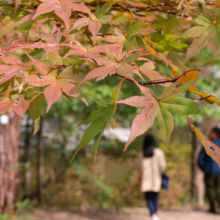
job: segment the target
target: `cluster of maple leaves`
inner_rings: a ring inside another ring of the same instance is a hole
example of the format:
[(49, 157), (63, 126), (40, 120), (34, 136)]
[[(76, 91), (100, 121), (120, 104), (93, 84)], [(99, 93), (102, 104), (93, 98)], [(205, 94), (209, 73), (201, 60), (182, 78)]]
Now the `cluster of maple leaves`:
[[(102, 102), (100, 109), (91, 114), (83, 123), (90, 123), (74, 155), (91, 140), (100, 133), (95, 146), (96, 152), (104, 130), (116, 112), (118, 104), (125, 104), (139, 108), (143, 108), (135, 118), (132, 124), (130, 137), (125, 146), (125, 150), (133, 140), (144, 133), (153, 126), (155, 119), (159, 138), (170, 148), (170, 139), (174, 126), (172, 113), (185, 115), (198, 114), (211, 118), (200, 110), (193, 100), (182, 97), (187, 89), (200, 96), (201, 100), (204, 100), (211, 104), (220, 104), (217, 98), (213, 96), (198, 90), (195, 85), (200, 69), (188, 70), (180, 74), (174, 70), (175, 66), (181, 68), (181, 65), (173, 61), (159, 50), (166, 51), (168, 47), (181, 52), (188, 48), (183, 64), (196, 55), (206, 44), (216, 58), (220, 42), (220, 20), (214, 16), (215, 23), (201, 15), (196, 17), (195, 21), (196, 25), (187, 30), (179, 37), (168, 34), (162, 35), (160, 40), (156, 41), (157, 31), (154, 27), (150, 25), (148, 20), (143, 17), (145, 10), (158, 9), (165, 4), (151, 6), (145, 1), (112, 1), (52, 0), (29, 1), (23, 8), (18, 6), (22, 1), (16, 0), (16, 6), (1, 6), (0, 9), (4, 16), (0, 33), (0, 115), (12, 109), (21, 117), (27, 110), (35, 122), (35, 133), (37, 130), (40, 118), (45, 105), (44, 96), (48, 102), (46, 112), (51, 108), (52, 104), (63, 96), (80, 99), (88, 104), (80, 88), (85, 82), (94, 79), (98, 81), (110, 76), (114, 75), (123, 79), (116, 89), (112, 89), (112, 103)], [(118, 100), (120, 90), (123, 80), (128, 80), (136, 84), (144, 96), (133, 96), (124, 100)], [(219, 163), (219, 154), (215, 145), (210, 143), (198, 130), (191, 125), (192, 129), (201, 140), (210, 155)], [(73, 57), (83, 62), (92, 63), (94, 67), (84, 76), (75, 72), (71, 61)], [(25, 40), (9, 36), (13, 30), (21, 30), (27, 35), (31, 29), (39, 38), (31, 41), (28, 36)], [(122, 11), (126, 16), (130, 16), (126, 26), (122, 24), (115, 25), (112, 20), (118, 11)], [(173, 77), (169, 77), (155, 70), (158, 62), (163, 62), (170, 66)], [(157, 84), (166, 88), (159, 98), (146, 86), (150, 84)], [(187, 1), (179, 1), (178, 4), (167, 5), (168, 9), (172, 8), (176, 10), (190, 7)], [(177, 40), (181, 38), (195, 38), (190, 46)], [(42, 25), (50, 25), (50, 33), (43, 32)], [(86, 37), (90, 43), (89, 48), (84, 42)], [(108, 31), (102, 32), (102, 28), (108, 27)], [(15, 51), (22, 51), (18, 57)], [(210, 144), (215, 151), (210, 151)], [(150, 80), (145, 82), (146, 77)]]

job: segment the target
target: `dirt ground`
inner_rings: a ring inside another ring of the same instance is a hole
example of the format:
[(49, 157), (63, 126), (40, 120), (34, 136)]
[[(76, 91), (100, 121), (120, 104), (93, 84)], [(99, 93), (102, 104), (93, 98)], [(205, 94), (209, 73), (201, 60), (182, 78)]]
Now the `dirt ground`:
[[(117, 213), (100, 212), (92, 213), (69, 212), (67, 211), (48, 211), (36, 210), (31, 213), (29, 217), (32, 220), (147, 220), (149, 219), (149, 215), (147, 210), (143, 208), (136, 208), (134, 209), (124, 209)], [(220, 214), (210, 214), (205, 211), (165, 211), (161, 210), (159, 213), (160, 220), (219, 220), (220, 218)]]

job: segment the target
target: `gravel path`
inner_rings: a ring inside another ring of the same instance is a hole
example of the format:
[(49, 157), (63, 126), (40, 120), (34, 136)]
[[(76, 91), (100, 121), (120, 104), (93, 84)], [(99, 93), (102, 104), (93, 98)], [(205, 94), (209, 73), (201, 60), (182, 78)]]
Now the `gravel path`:
[[(109, 213), (105, 212), (89, 213), (70, 212), (64, 211), (56, 211), (52, 212), (39, 210), (35, 210), (30, 216), (32, 220), (147, 220), (149, 219), (147, 210), (143, 208), (138, 208), (134, 209), (124, 209), (119, 213)], [(160, 220), (218, 220), (220, 219), (220, 215), (215, 214), (217, 215), (210, 214), (204, 211), (160, 211), (159, 214)]]

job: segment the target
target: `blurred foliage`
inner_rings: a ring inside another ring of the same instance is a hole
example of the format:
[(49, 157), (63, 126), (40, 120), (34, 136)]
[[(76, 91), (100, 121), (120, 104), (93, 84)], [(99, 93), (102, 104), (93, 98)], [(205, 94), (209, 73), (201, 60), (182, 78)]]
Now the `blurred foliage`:
[[(118, 141), (111, 141), (104, 138), (101, 142), (97, 156), (96, 167), (93, 166), (93, 150), (91, 145), (81, 151), (72, 164), (65, 169), (55, 180), (54, 177), (66, 163), (61, 157), (58, 151), (52, 146), (45, 151), (45, 170), (44, 181), (46, 185), (44, 189), (45, 202), (42, 207), (53, 207), (58, 209), (62, 208), (69, 209), (79, 209), (83, 211), (96, 209), (117, 210), (123, 207), (134, 207), (145, 206), (145, 201), (137, 183), (139, 172), (139, 156), (142, 146), (142, 137), (136, 139), (126, 152), (122, 154), (123, 144)], [(157, 145), (165, 151), (167, 164), (167, 173), (171, 179), (171, 185), (170, 190), (162, 191), (161, 195), (160, 206), (164, 208), (179, 208), (185, 205), (189, 202), (190, 179), (190, 164), (189, 160), (192, 150), (190, 141), (192, 137), (191, 133), (187, 132), (185, 127), (174, 130), (174, 137), (171, 145), (175, 153), (174, 155), (159, 141)], [(32, 188), (34, 194), (35, 184), (35, 180), (36, 179), (32, 178)], [(73, 151), (67, 151), (65, 155), (71, 157)], [(34, 157), (32, 157), (32, 167), (34, 168), (36, 165)], [(31, 174), (34, 177), (37, 171), (33, 168)]]

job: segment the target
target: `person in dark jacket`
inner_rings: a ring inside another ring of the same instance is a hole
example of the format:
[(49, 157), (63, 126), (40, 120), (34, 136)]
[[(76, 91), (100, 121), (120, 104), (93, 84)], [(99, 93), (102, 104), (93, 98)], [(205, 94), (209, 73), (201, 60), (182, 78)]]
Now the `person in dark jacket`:
[[(199, 155), (198, 161), (198, 165), (200, 168), (205, 174), (205, 183), (207, 196), (210, 207), (210, 212), (212, 213), (216, 213), (215, 205), (216, 199), (220, 208), (220, 170), (217, 164), (211, 157), (206, 154), (204, 146)], [(209, 136), (210, 140), (218, 146), (220, 147), (220, 139), (219, 141), (220, 135), (220, 130), (218, 127), (214, 127), (211, 131)]]

